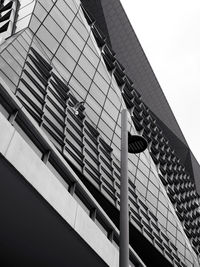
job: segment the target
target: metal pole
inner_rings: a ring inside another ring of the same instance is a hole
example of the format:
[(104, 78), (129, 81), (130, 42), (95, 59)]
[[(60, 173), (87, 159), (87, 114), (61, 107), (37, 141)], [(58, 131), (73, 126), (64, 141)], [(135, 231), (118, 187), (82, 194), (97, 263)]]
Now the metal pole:
[(128, 132), (127, 127), (128, 123), (127, 114), (127, 110), (123, 109), (121, 113), (121, 176), (120, 197), (120, 257), (120, 267), (129, 267), (129, 218), (128, 199)]

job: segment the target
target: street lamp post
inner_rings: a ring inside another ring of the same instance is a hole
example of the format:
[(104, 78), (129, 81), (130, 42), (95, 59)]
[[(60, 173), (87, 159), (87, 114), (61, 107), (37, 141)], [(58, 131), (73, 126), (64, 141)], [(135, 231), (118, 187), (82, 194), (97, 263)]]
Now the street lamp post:
[(120, 196), (120, 267), (128, 267), (129, 265), (129, 219), (128, 198), (128, 135), (127, 124), (128, 126), (127, 110), (123, 109), (121, 113), (121, 175)]
[(131, 136), (128, 132), (128, 124), (127, 109), (123, 109), (121, 113), (121, 175), (120, 198), (120, 260), (119, 258), (120, 263), (120, 267), (129, 267), (129, 217), (128, 194), (128, 153), (132, 153), (134, 154), (142, 152), (147, 148), (147, 141), (141, 136), (135, 135)]

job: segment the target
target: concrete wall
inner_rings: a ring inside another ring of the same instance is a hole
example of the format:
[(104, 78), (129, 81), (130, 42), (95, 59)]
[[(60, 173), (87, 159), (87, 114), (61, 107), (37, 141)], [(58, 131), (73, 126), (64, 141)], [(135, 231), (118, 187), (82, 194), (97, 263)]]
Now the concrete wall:
[(114, 246), (80, 206), (67, 190), (64, 184), (59, 181), (50, 171), (43, 162), (12, 126), (0, 112), (0, 154), (24, 177), (26, 181), (32, 185), (37, 191), (60, 215), (80, 236), (95, 252), (109, 266), (118, 267), (118, 251)]

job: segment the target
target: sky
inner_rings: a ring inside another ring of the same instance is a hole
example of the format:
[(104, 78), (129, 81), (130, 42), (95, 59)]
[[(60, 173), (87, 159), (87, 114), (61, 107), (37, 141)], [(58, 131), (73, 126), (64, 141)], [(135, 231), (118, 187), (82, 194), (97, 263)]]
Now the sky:
[(200, 0), (127, 0), (120, 0), (127, 14), (137, 36), (149, 61), (159, 82), (171, 108), (186, 139), (192, 151), (200, 164)]

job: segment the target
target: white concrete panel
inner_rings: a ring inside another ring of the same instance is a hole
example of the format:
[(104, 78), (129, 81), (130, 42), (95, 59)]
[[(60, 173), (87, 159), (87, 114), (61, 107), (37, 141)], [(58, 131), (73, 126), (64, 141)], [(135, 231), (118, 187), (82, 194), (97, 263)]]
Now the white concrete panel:
[(78, 206), (75, 224), (75, 229), (80, 235), (97, 253), (110, 267), (117, 267), (118, 265), (118, 252), (116, 248), (114, 246), (103, 233), (98, 227), (88, 216), (84, 210), (79, 206)]
[(50, 171), (37, 155), (27, 144), (16, 131), (5, 155), (6, 159), (21, 173), (24, 177), (55, 209), (73, 228), (74, 225), (77, 206), (77, 203), (61, 183)]
[(66, 221), (91, 247), (110, 267), (119, 267), (118, 251), (98, 227), (90, 218), (82, 208), (70, 194), (65, 187), (51, 172), (32, 149), (8, 121), (0, 113), (0, 151), (5, 157), (22, 175), (44, 198)]
[(6, 151), (13, 136), (15, 130), (14, 129), (1, 113), (0, 114), (0, 153), (2, 153), (4, 155)]

